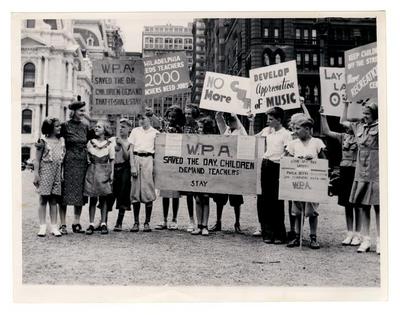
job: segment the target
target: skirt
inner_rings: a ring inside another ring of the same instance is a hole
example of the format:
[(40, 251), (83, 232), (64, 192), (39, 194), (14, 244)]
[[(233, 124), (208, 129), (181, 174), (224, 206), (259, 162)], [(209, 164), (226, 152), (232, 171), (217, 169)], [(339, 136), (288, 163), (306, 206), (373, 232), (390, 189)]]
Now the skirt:
[(91, 163), (88, 168), (85, 179), (84, 190), (84, 195), (88, 197), (93, 197), (106, 196), (112, 193), (111, 176), (111, 165), (108, 163)]
[(156, 198), (155, 186), (154, 181), (154, 171), (153, 173), (154, 161), (151, 156), (144, 157), (140, 156), (135, 156), (135, 165), (133, 166), (137, 171), (137, 177), (132, 177), (131, 188), (131, 203), (144, 203), (153, 202)]
[(49, 162), (43, 162), (40, 164), (39, 175), (39, 187), (38, 191), (41, 196), (45, 196), (54, 195), (61, 196), (62, 191), (61, 176), (61, 171), (62, 167), (61, 163)]
[(358, 205), (365, 205), (369, 206), (374, 205), (379, 205), (379, 183), (371, 181), (372, 182), (354, 181), (351, 191), (349, 199), (350, 203)]
[(64, 161), (64, 179), (62, 187), (62, 203), (65, 205), (83, 206), (87, 202), (87, 198), (83, 194), (84, 190), (85, 178), (87, 167), (87, 160), (85, 151), (82, 158), (77, 159), (69, 156), (73, 156), (67, 152)]
[(350, 194), (351, 192), (354, 179), (355, 171), (355, 167), (347, 166), (341, 166), (340, 169), (340, 173), (338, 189), (338, 204), (344, 207), (351, 205), (349, 201)]

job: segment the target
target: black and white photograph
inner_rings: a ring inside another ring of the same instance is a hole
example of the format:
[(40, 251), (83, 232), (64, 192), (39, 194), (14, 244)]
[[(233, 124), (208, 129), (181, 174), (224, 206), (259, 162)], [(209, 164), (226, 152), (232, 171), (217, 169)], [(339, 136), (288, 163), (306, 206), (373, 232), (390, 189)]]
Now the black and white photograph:
[[(44, 291), (56, 301), (98, 301), (112, 299), (113, 290), (122, 290), (127, 299), (137, 300), (142, 293), (150, 301), (166, 301), (161, 293), (171, 289), (174, 300), (219, 301), (229, 288), (253, 293), (256, 300), (289, 300), (309, 294), (320, 294), (324, 300), (382, 300), (387, 288), (387, 226), (386, 93), (384, 12), (344, 12), (233, 12), (73, 13), (14, 13), (12, 34), (14, 46), (13, 83), (13, 131), (19, 140), (13, 144), (17, 157), (17, 197), (14, 207), (14, 258), (19, 261), (14, 267), (15, 297), (21, 301), (36, 301)], [(65, 300), (52, 289), (59, 287), (66, 289)], [(187, 290), (187, 295), (177, 294), (175, 290)]]

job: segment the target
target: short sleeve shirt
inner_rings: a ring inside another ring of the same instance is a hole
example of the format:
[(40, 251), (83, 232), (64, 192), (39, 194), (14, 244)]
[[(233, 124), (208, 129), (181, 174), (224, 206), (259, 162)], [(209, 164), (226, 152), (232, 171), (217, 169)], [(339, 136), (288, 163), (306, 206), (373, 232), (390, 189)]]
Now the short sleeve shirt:
[(278, 131), (272, 130), (273, 131), (266, 135), (266, 140), (267, 150), (262, 158), (270, 160), (274, 162), (279, 162), (281, 158), (288, 143), (292, 140), (290, 132), (284, 128), (280, 128)]
[(325, 149), (325, 145), (322, 141), (321, 139), (316, 138), (312, 137), (308, 141), (304, 142), (299, 139), (296, 139), (289, 142), (287, 146), (287, 150), (290, 154), (294, 156), (294, 157), (303, 158), (308, 155), (311, 155), (313, 159), (317, 159), (318, 155), (321, 151), (321, 150)]
[(137, 127), (132, 130), (132, 131), (128, 139), (131, 144), (133, 145), (133, 149), (135, 152), (142, 153), (154, 153), (155, 151), (155, 137), (160, 132), (152, 127), (148, 128), (150, 129), (145, 130), (141, 127)]

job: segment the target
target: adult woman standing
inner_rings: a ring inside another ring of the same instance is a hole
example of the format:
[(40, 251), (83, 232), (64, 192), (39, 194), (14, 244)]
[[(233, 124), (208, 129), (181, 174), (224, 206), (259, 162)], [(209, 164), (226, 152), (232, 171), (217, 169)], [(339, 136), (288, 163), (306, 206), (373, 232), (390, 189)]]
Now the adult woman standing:
[(59, 209), (61, 222), (60, 231), (63, 234), (67, 234), (66, 223), (66, 211), (68, 205), (74, 205), (74, 220), (72, 226), (73, 233), (84, 233), (80, 221), (82, 206), (87, 202), (87, 198), (83, 195), (85, 178), (87, 167), (87, 143), (89, 139), (89, 126), (81, 121), (86, 117), (85, 108), (85, 102), (77, 101), (72, 103), (68, 107), (71, 112), (71, 119), (61, 125), (61, 135), (65, 140), (66, 152), (64, 162), (64, 177), (62, 197), (62, 204)]
[(361, 253), (369, 251), (371, 246), (370, 229), (370, 212), (371, 206), (374, 206), (376, 218), (377, 237), (376, 244), (376, 252), (380, 255), (379, 233), (380, 235), (379, 204), (379, 142), (378, 135), (379, 131), (378, 122), (378, 105), (374, 102), (368, 102), (363, 109), (363, 118), (361, 122), (351, 123), (347, 120), (348, 103), (345, 103), (345, 107), (341, 123), (345, 123), (353, 129), (355, 134), (358, 146), (357, 161), (354, 180), (349, 199), (351, 203), (362, 206), (361, 215), (361, 226), (362, 242), (357, 251)]

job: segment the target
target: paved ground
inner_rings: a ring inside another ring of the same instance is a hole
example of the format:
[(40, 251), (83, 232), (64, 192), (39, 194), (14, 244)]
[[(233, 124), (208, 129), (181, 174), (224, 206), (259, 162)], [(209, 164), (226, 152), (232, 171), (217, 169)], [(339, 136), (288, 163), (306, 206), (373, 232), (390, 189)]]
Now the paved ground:
[[(38, 239), (37, 196), (32, 186), (33, 174), (25, 170), (22, 174), (23, 190), (22, 215), (23, 259), (23, 282), (31, 284), (86, 284), (109, 285), (209, 285), (312, 286), (380, 286), (380, 269), (379, 256), (374, 252), (358, 255), (355, 247), (344, 247), (340, 245), (345, 232), (345, 221), (343, 209), (336, 205), (336, 201), (333, 197), (328, 205), (321, 205), (320, 212), (319, 238), (322, 248), (318, 250), (312, 250), (306, 247), (289, 249), (284, 246), (267, 245), (251, 235), (257, 226), (257, 220), (254, 195), (245, 197), (241, 222), (245, 235), (233, 234), (234, 213), (231, 207), (225, 208), (223, 218), (223, 232), (212, 234), (208, 237), (190, 235), (185, 229), (188, 222), (186, 201), (182, 198), (178, 222), (180, 227), (178, 231), (154, 231), (150, 233), (129, 233), (128, 229), (132, 224), (132, 212), (127, 213), (124, 224), (125, 231), (120, 233), (112, 232), (108, 235), (95, 234), (91, 236), (71, 234), (58, 238), (51, 236)], [(153, 226), (160, 222), (162, 216), (161, 199), (155, 202), (152, 222)], [(85, 229), (88, 223), (88, 210), (85, 206), (82, 217), (82, 224)], [(210, 226), (215, 222), (215, 204), (211, 203)], [(110, 227), (114, 225), (117, 213), (115, 209), (110, 215)], [(68, 223), (72, 220), (72, 208), (68, 208)], [(304, 235), (308, 235), (308, 227), (306, 223)], [(142, 208), (141, 219), (145, 215)]]

